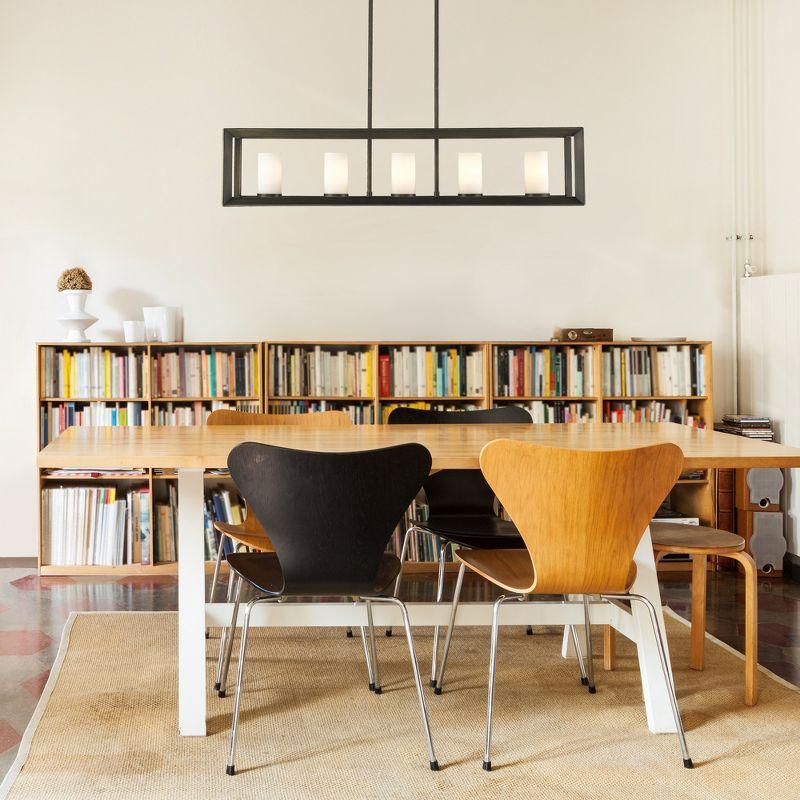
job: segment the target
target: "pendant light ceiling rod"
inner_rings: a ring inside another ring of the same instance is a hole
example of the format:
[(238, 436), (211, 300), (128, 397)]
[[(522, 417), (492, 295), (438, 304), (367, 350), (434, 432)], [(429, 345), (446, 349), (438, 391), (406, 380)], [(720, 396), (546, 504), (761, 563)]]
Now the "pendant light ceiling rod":
[[(434, 63), (433, 67), (434, 85), (434, 129), (438, 134), (439, 124), (439, 0), (434, 0)], [(440, 191), (440, 165), (439, 140), (438, 135), (434, 138), (434, 195), (439, 197)]]
[[(374, 0), (368, 0), (368, 36), (367, 59), (367, 128), (371, 131), (373, 124), (373, 46), (374, 36), (373, 32), (374, 18)], [(367, 196), (372, 196), (372, 172), (373, 150), (373, 142), (372, 138), (368, 138), (367, 143)]]

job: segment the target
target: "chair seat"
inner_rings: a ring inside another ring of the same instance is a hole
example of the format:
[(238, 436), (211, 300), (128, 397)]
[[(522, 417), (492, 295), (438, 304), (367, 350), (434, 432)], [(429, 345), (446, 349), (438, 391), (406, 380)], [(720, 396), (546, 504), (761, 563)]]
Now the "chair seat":
[(232, 553), (227, 558), (230, 568), (264, 594), (276, 596), (322, 596), (345, 597), (382, 596), (393, 583), (400, 571), (401, 565), (399, 559), (392, 553), (383, 553), (374, 582), (344, 582), (332, 580), (321, 580), (288, 586), (284, 586), (284, 578), (277, 555), (273, 552), (261, 553)]
[[(536, 594), (536, 589), (532, 588), (535, 581), (535, 571), (527, 549), (499, 549), (469, 550), (457, 549), (454, 555), (474, 571), (496, 584), (512, 592)], [(633, 583), (637, 575), (636, 565), (632, 561), (627, 580), (626, 591)], [(569, 594), (569, 589), (565, 587), (564, 592)]]
[(223, 522), (215, 522), (214, 527), (221, 533), (229, 537), (235, 542), (257, 550), (270, 552), (274, 551), (274, 547), (268, 536), (264, 533), (260, 533), (249, 530), (243, 525), (232, 524)]
[(740, 552), (745, 548), (745, 540), (741, 537), (732, 533), (711, 527), (664, 522), (651, 522), (650, 529), (654, 550), (665, 553), (678, 553), (702, 555), (713, 555)]
[(516, 527), (512, 522), (488, 514), (434, 514), (425, 521), (414, 522), (417, 526), (461, 546), (473, 548), (509, 549), (524, 549), (524, 542)]

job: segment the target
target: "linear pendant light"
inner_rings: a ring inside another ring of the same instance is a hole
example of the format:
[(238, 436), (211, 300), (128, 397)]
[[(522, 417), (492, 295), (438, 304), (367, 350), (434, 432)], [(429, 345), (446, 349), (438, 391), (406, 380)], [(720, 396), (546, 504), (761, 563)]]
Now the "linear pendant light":
[[(581, 206), (585, 204), (584, 132), (582, 127), (523, 127), (443, 128), (439, 126), (439, 0), (434, 0), (434, 103), (432, 128), (374, 128), (372, 123), (373, 45), (374, 0), (368, 0), (367, 95), (367, 124), (365, 128), (225, 128), (223, 132), (223, 206), (329, 205), (488, 205)], [(348, 153), (327, 152), (321, 168), (324, 193), (317, 195), (282, 194), (283, 178), (290, 173), (275, 153), (258, 153), (257, 194), (242, 194), (243, 144), (246, 140), (360, 141), (364, 143), (366, 167), (366, 194), (350, 194)], [(562, 193), (551, 193), (549, 155), (545, 150), (526, 152), (519, 166), (522, 190), (519, 194), (487, 194), (483, 192), (483, 175), (491, 166), (480, 152), (459, 152), (458, 157), (457, 194), (441, 194), (440, 141), (468, 140), (471, 151), (479, 141), (520, 140), (562, 140), (564, 184)], [(377, 140), (404, 140), (431, 141), (433, 145), (433, 194), (427, 195), (415, 194), (416, 166), (414, 152), (393, 153), (391, 161), (391, 194), (373, 194), (373, 142)]]

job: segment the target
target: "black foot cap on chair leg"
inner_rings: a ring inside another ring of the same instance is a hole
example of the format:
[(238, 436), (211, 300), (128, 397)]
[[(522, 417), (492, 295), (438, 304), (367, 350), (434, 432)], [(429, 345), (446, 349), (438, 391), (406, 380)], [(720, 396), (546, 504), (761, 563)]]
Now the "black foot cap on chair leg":
[(593, 685), (589, 685), (588, 688), (588, 692), (591, 694), (595, 694), (596, 692), (596, 687)]
[(442, 688), (439, 686), (434, 686), (434, 694), (437, 695), (441, 695), (442, 693)]
[(210, 638), (210, 631), (206, 631), (205, 634), (205, 638), (208, 639)]
[(492, 767), (491, 766), (491, 761), (483, 761), (482, 767), (484, 771), (491, 771)]
[(346, 634), (347, 638), (353, 638), (353, 634), (352, 630), (347, 629)]
[(220, 689), (220, 684), (219, 682), (215, 682), (214, 687), (214, 691), (217, 691), (217, 693)]
[(236, 775), (235, 774), (235, 766), (233, 765), (227, 765), (226, 768), (226, 774), (230, 776)]
[(430, 688), (435, 688), (436, 684), (436, 679), (432, 678), (429, 680), (429, 684)]
[(377, 696), (378, 695), (382, 694), (382, 687), (380, 686), (376, 686), (374, 690), (374, 692)]
[(689, 759), (683, 759), (683, 763), (684, 767), (688, 769), (692, 769), (694, 766), (691, 758), (687, 758)]
[(386, 629), (385, 634), (386, 637), (391, 637), (392, 635), (392, 629), (390, 628), (388, 629)]
[(586, 686), (588, 686), (589, 685), (589, 681), (587, 677), (582, 677), (581, 680), (581, 685)]
[(532, 626), (527, 626), (526, 633), (526, 635), (531, 636), (533, 636), (534, 635), (533, 631)]
[(375, 683), (372, 682), (368, 684), (369, 690), (371, 692), (375, 692), (376, 690), (376, 688)]
[(428, 763), (430, 763), (430, 769), (433, 771), (439, 771), (439, 766), (438, 761), (435, 760)]
[(226, 696), (226, 691), (223, 689), (219, 690), (218, 691), (218, 697), (221, 698), (225, 698)]

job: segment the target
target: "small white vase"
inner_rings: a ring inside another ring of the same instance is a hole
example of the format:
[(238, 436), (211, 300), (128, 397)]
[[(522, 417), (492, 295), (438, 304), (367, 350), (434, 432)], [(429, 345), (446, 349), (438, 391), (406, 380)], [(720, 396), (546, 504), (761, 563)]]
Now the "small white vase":
[(85, 342), (89, 341), (85, 333), (86, 329), (96, 322), (97, 318), (85, 311), (85, 303), (92, 290), (64, 290), (59, 293), (64, 296), (67, 306), (67, 313), (57, 320), (67, 329), (66, 342)]

